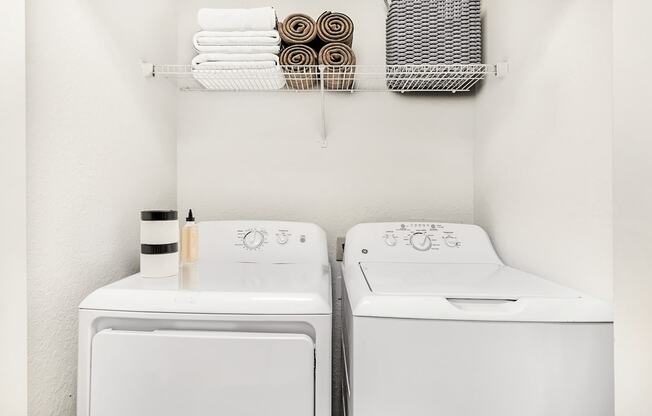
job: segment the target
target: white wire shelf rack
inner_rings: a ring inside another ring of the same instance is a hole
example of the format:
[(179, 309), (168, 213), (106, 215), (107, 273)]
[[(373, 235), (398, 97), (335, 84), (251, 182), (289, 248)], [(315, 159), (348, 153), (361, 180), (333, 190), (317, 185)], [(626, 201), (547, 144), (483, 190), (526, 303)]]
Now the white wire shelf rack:
[(321, 92), (321, 134), (320, 143), (323, 148), (327, 148), (326, 111), (326, 92), (396, 92), (400, 93), (419, 92), (455, 93), (472, 91), (476, 84), (489, 76), (502, 77), (508, 72), (509, 66), (507, 62), (495, 64), (446, 65), (359, 65), (337, 66), (313, 65), (279, 65), (267, 68), (247, 69), (221, 65), (217, 68), (194, 68), (190, 65), (173, 65), (142, 63), (143, 75), (149, 77), (172, 79), (182, 91), (237, 92), (254, 91)]
[(159, 65), (145, 64), (145, 74), (158, 78), (167, 78), (176, 80), (180, 90), (187, 91), (282, 91), (307, 92), (312, 91), (345, 92), (367, 91), (374, 92), (470, 92), (476, 84), (490, 75), (500, 75), (499, 65), (480, 64), (462, 65), (359, 65), (337, 66), (313, 65), (280, 65), (272, 68), (246, 69), (223, 65), (220, 69), (201, 69), (193, 68), (189, 65)]

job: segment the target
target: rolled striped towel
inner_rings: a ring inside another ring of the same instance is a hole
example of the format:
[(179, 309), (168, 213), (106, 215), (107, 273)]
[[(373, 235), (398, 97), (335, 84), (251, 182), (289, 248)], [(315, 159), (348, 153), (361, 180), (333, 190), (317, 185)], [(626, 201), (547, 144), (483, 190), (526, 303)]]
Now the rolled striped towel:
[(278, 26), (278, 30), (283, 41), (286, 45), (308, 44), (315, 40), (317, 36), (317, 27), (315, 21), (308, 15), (299, 13), (295, 13), (286, 17), (283, 22), (279, 22)]
[(319, 57), (319, 63), (325, 66), (323, 74), (325, 87), (332, 90), (347, 90), (352, 88), (354, 83), (356, 58), (355, 54), (351, 47), (343, 43), (329, 43), (320, 50)]
[(319, 39), (325, 43), (340, 42), (352, 47), (353, 41), (354, 25), (351, 19), (346, 15), (342, 13), (334, 13), (326, 10), (317, 20), (317, 32)]
[(305, 45), (294, 45), (284, 49), (280, 56), (280, 62), (283, 67), (287, 84), (290, 88), (302, 90), (314, 88), (319, 76), (319, 71), (317, 65), (318, 56), (314, 49)]

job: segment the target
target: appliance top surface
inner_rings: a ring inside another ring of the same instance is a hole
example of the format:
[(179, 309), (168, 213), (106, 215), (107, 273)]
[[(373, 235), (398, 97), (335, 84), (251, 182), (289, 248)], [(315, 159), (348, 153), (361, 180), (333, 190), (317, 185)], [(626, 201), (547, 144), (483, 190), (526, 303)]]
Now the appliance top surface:
[(518, 299), (525, 297), (546, 297), (567, 298), (582, 297), (579, 293), (544, 279), (512, 268), (497, 264), (474, 264), (392, 263), (360, 263), (360, 268), (371, 291), (377, 295), (440, 296), (449, 298)]
[(177, 275), (165, 278), (147, 278), (137, 274), (118, 281), (95, 291), (81, 303), (80, 308), (124, 311), (233, 314), (331, 314), (331, 274), (327, 256), (326, 239), (323, 230), (313, 224), (264, 221), (219, 221), (199, 223), (199, 260), (193, 264), (184, 265)]
[(611, 304), (562, 286), (540, 277), (504, 265), (497, 255), (486, 232), (476, 225), (405, 221), (407, 222), (359, 224), (347, 232), (343, 266), (345, 289), (354, 316), (422, 319), (551, 322), (613, 322), (613, 312)]
[(202, 293), (218, 292), (223, 293), (281, 294), (285, 295), (310, 293), (321, 294), (329, 283), (330, 268), (326, 265), (308, 263), (300, 264), (270, 264), (248, 263), (212, 263), (202, 262), (181, 267), (178, 275), (164, 278), (147, 278), (137, 274), (115, 282), (105, 287), (105, 289), (131, 291), (182, 291)]
[(183, 266), (178, 275), (165, 278), (147, 278), (137, 274), (118, 281), (95, 291), (81, 303), (80, 309), (108, 310), (138, 312), (209, 313), (216, 314), (254, 314), (281, 315), (331, 314), (331, 275), (329, 266), (316, 264), (268, 264), (246, 263), (198, 263)]

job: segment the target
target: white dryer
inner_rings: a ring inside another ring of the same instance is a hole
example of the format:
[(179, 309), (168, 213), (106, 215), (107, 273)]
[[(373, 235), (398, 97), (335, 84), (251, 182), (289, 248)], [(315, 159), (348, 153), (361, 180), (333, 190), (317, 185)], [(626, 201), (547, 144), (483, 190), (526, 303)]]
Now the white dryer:
[(80, 305), (79, 340), (78, 403), (77, 416), (261, 416), (330, 416), (331, 388), (331, 280), (325, 233), (315, 224), (258, 221), (240, 222), (224, 222), (199, 223), (200, 260), (175, 277), (155, 279), (134, 275), (93, 292)]
[(486, 233), (479, 227), (471, 225), (405, 222), (356, 225), (347, 233), (343, 270), (345, 289), (343, 304), (343, 332), (345, 376), (343, 391), (344, 408), (349, 416), (433, 416), (612, 416), (614, 412), (612, 305), (533, 275), (505, 266), (497, 256)]

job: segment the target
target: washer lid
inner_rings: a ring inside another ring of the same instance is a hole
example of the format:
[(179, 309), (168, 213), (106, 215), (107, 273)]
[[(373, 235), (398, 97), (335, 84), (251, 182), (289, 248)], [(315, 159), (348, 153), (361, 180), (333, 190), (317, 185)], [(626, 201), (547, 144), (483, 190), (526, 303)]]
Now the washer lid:
[(372, 292), (385, 295), (402, 295), (439, 296), (449, 298), (478, 299), (515, 300), (526, 297), (565, 298), (581, 298), (580, 293), (538, 277), (512, 268), (497, 264), (445, 264), (423, 263), (360, 263), (361, 270)]
[(186, 266), (181, 269), (179, 275), (167, 278), (145, 278), (137, 274), (121, 280), (97, 290), (87, 297), (80, 305), (80, 309), (92, 309), (149, 312), (236, 314), (267, 314), (271, 315), (288, 314), (331, 314), (331, 301), (330, 266), (313, 263), (294, 263), (280, 264), (258, 263), (229, 263), (205, 262)]
[(500, 264), (384, 263), (363, 262), (345, 267), (343, 271), (347, 298), (352, 315), (360, 317), (415, 319), (477, 321), (590, 323), (613, 323), (613, 312), (611, 304), (530, 274)]

